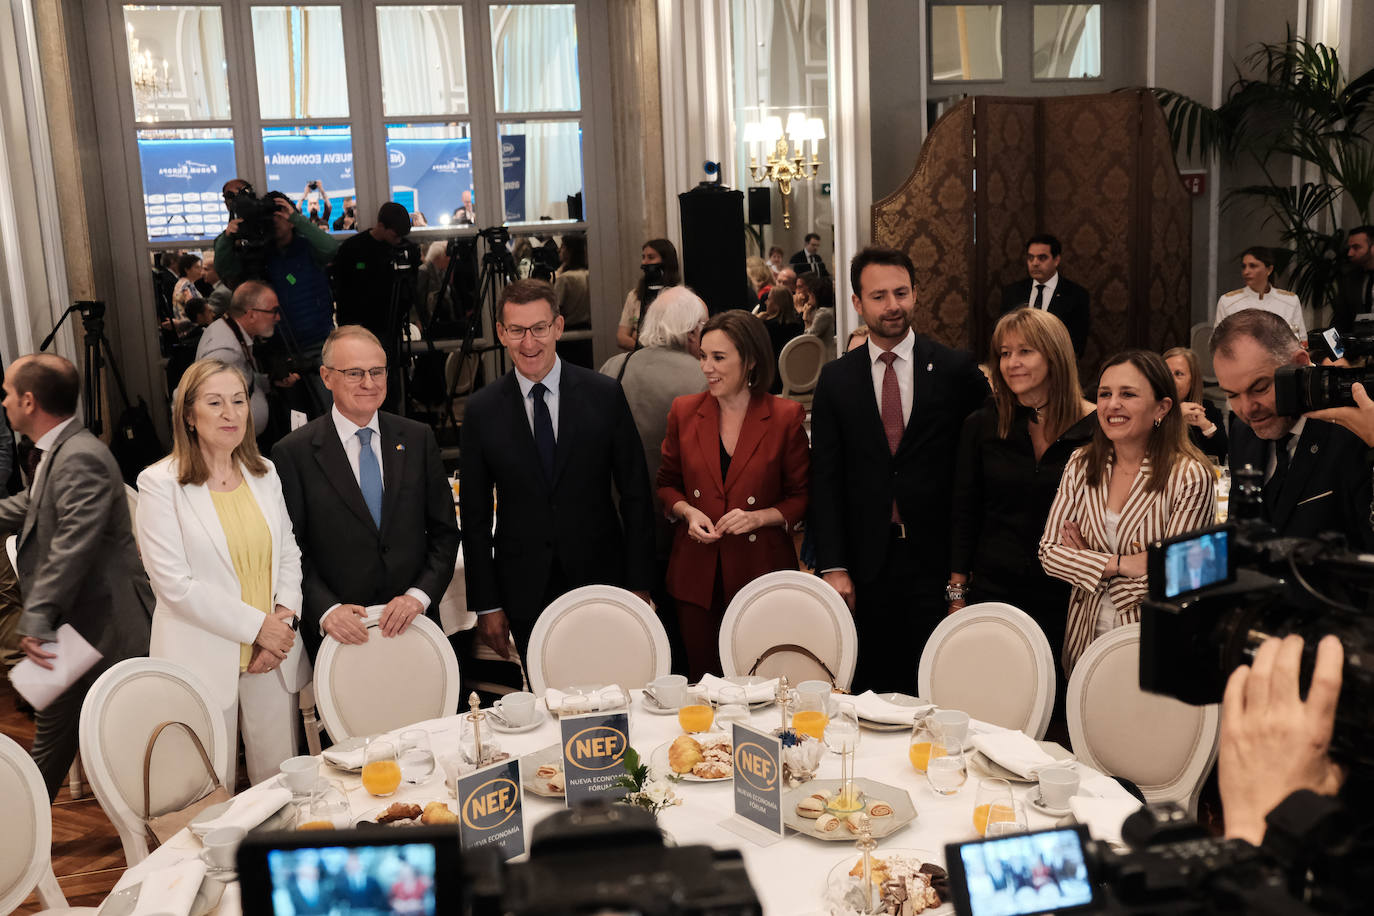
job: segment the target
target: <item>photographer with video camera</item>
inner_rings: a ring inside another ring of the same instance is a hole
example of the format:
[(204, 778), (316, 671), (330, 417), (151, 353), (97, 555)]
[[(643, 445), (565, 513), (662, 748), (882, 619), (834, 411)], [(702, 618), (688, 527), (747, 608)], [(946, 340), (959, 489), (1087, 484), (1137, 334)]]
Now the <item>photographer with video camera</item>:
[[(412, 227), (410, 215), (402, 204), (388, 201), (380, 207), (375, 226), (348, 238), (341, 244), (331, 272), (339, 325), (363, 325), (387, 346), (395, 334), (397, 317), (389, 315), (396, 273), (392, 264), (405, 246)], [(406, 309), (399, 313), (401, 319), (408, 315), (410, 302), (405, 302)], [(412, 262), (418, 267), (418, 257)]]
[(327, 193), (320, 180), (311, 180), (307, 185), (297, 203), (297, 209), (306, 214), (310, 222), (315, 226), (325, 230), (329, 230), (332, 205)]

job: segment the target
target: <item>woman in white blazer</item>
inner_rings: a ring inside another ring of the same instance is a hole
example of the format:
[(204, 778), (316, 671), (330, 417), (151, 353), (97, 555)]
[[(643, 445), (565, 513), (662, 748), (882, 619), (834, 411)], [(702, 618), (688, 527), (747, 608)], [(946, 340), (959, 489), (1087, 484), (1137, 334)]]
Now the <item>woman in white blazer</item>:
[(171, 659), (194, 670), (208, 686), (212, 700), (224, 710), (232, 748), (241, 722), (249, 780), (255, 784), (275, 774), (281, 762), (296, 753), (295, 695), (311, 673), (296, 632), (302, 600), (300, 555), (275, 469), (257, 450), (246, 383), (238, 369), (208, 358), (188, 367), (173, 398), (173, 454), (143, 471), (138, 480), (139, 498), (136, 522), (142, 558), (156, 597), (149, 655)]

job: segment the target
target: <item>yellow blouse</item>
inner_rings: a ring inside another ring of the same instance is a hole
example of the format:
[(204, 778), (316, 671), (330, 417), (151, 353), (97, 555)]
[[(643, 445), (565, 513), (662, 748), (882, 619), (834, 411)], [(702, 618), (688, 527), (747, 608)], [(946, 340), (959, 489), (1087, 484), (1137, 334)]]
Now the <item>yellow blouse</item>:
[[(241, 586), (241, 601), (269, 615), (273, 608), (272, 575), (272, 541), (269, 527), (249, 487), (245, 482), (231, 492), (211, 492), (211, 496), (225, 536), (233, 566)], [(251, 659), (252, 645), (241, 645), (240, 672), (246, 670)]]

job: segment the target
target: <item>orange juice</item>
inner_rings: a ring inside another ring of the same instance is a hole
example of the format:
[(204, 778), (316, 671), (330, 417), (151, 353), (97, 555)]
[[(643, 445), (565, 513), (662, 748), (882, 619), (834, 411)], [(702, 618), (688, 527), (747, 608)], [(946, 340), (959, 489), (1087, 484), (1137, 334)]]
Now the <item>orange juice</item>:
[(988, 820), (995, 822), (1015, 820), (1015, 811), (1007, 805), (996, 805), (984, 804), (976, 807), (973, 813), (973, 823), (979, 835), (986, 835)]
[(794, 714), (792, 721), (792, 727), (797, 731), (811, 736), (819, 740), (823, 740), (823, 732), (828, 723), (828, 715), (822, 711), (814, 710), (803, 710)]
[(705, 732), (712, 726), (714, 715), (712, 707), (708, 705), (686, 705), (679, 708), (678, 714), (679, 722), (684, 732), (690, 733)]
[(313, 820), (301, 824), (296, 828), (299, 830), (326, 830), (335, 829), (334, 824), (327, 820)]
[(363, 768), (362, 775), (362, 784), (366, 791), (375, 796), (382, 797), (392, 794), (400, 784), (402, 776), (399, 764), (394, 760), (383, 760), (366, 763)]
[(930, 742), (917, 742), (910, 745), (909, 750), (909, 759), (914, 769), (920, 773), (925, 773), (927, 769), (929, 760), (933, 757), (942, 757), (947, 755), (943, 746), (935, 745)]

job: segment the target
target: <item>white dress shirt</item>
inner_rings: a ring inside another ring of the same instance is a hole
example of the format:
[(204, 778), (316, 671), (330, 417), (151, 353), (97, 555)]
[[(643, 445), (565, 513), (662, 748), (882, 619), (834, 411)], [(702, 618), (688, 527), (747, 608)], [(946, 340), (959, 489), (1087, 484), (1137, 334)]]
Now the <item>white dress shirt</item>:
[[(906, 336), (890, 350), (898, 357), (893, 361), (892, 366), (897, 378), (902, 408), (903, 428), (909, 421), (913, 404), (914, 368), (912, 362), (915, 339), (914, 331), (909, 329)], [(881, 416), (883, 381), (887, 366), (879, 358), (885, 351), (871, 340), (867, 343), (876, 403)]]
[[(547, 390), (544, 396), (544, 401), (548, 408), (556, 441), (559, 429), (560, 388), (561, 380), (561, 358), (556, 358), (553, 366), (542, 381)], [(532, 433), (534, 429), (534, 401), (531, 391), (536, 382), (527, 378), (516, 369), (515, 376), (521, 393), (528, 424)]]
[(39, 463), (36, 467), (30, 485), (30, 493), (36, 493), (39, 480), (43, 475), (49, 461), (49, 454), (56, 441), (64, 430), (76, 419), (75, 414), (60, 422), (38, 439), (34, 447), (41, 450)]
[[(1287, 447), (1290, 465), (1295, 454), (1298, 443), (1305, 427), (1306, 417), (1300, 417), (1290, 431), (1292, 437), (1289, 441)], [(1266, 467), (1264, 481), (1268, 482), (1275, 472), (1277, 465), (1277, 453), (1278, 440), (1274, 440), (1275, 446), (1270, 452)]]
[[(1044, 282), (1044, 288), (1041, 300), (1041, 310), (1048, 311), (1049, 306), (1057, 287), (1058, 279), (1057, 271), (1051, 278)], [(1027, 302), (1027, 305), (1033, 307), (1036, 296), (1038, 282), (1032, 278), (1030, 290)]]

